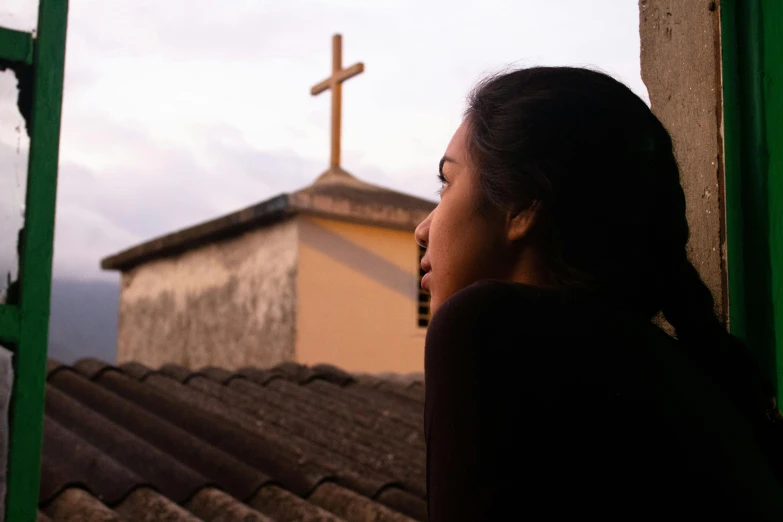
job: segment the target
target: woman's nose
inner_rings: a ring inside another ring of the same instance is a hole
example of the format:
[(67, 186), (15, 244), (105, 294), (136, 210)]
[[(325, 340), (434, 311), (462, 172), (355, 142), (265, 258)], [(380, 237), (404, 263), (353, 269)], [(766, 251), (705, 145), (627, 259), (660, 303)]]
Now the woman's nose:
[(428, 240), (430, 224), (434, 211), (431, 213), (417, 226), (414, 234), (417, 244), (422, 247), (426, 248), (428, 245)]

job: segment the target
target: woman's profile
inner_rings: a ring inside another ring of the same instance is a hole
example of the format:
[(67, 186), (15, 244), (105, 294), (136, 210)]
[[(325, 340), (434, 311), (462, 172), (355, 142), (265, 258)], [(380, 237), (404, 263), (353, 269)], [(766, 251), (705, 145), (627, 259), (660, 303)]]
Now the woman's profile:
[[(602, 73), (580, 68), (534, 67), (493, 76), (479, 84), (471, 94), (465, 116), (440, 162), (441, 202), (416, 231), (417, 242), (425, 248), (423, 286), (430, 291), (433, 318), (427, 334), (425, 364), (425, 418), (429, 522), (596, 517), (600, 520), (674, 519), (781, 520), (783, 516), (780, 422), (772, 387), (767, 385), (747, 348), (728, 333), (715, 314), (713, 298), (686, 254), (688, 231), (683, 192), (669, 134), (647, 105), (623, 84)], [(676, 332), (676, 340), (650, 322), (661, 311)]]

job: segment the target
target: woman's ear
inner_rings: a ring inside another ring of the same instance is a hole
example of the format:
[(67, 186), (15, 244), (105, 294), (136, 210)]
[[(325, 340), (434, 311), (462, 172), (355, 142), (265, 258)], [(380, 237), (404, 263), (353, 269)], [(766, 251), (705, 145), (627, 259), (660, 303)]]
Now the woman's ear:
[(516, 211), (509, 212), (507, 216), (507, 241), (514, 242), (530, 237), (535, 226), (541, 216), (542, 204), (541, 200), (534, 200), (531, 204), (524, 208)]

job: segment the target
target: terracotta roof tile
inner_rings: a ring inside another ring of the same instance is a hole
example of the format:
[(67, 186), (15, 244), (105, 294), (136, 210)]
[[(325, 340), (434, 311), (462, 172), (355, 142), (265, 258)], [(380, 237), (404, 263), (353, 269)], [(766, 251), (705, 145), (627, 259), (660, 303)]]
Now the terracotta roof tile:
[(41, 487), (41, 512), (55, 520), (208, 520), (361, 522), (367, 520), (397, 522), (426, 519), (424, 453), (420, 393), (416, 385), (360, 379), (327, 364), (310, 368), (290, 362), (266, 369), (249, 368), (236, 372), (210, 367), (196, 372), (171, 364), (155, 370), (133, 362), (116, 367), (86, 358), (69, 367), (50, 360)]
[[(188, 386), (196, 388), (218, 399), (232, 416), (238, 411), (271, 421), (263, 428), (266, 433), (275, 432), (286, 438), (289, 433), (315, 444), (314, 452), (319, 452), (321, 447), (352, 462), (387, 477), (392, 481), (402, 483), (412, 490), (424, 495), (424, 486), (425, 478), (424, 469), (419, 462), (392, 458), (403, 449), (389, 440), (383, 440), (358, 426), (356, 430), (350, 429), (352, 420), (350, 414), (344, 414), (348, 423), (335, 425), (333, 413), (326, 408), (326, 404), (317, 404), (323, 400), (314, 393), (310, 398), (315, 406), (307, 408), (306, 417), (282, 414), (273, 408), (259, 408), (258, 403), (264, 399), (265, 390), (253, 384), (239, 381), (231, 382), (235, 385), (245, 385), (242, 393), (202, 377), (198, 376), (190, 379)], [(313, 429), (314, 424), (324, 429)]]
[(124, 518), (109, 508), (100, 501), (85, 491), (76, 487), (71, 487), (60, 493), (45, 509), (46, 514), (55, 521), (106, 522), (125, 522)]
[[(408, 430), (407, 426), (395, 426), (395, 431), (373, 430), (365, 427), (366, 419), (361, 419), (351, 410), (333, 402), (305, 388), (311, 402), (299, 401), (281, 401), (276, 404), (268, 400), (270, 394), (268, 389), (240, 379), (232, 381), (229, 387), (230, 395), (216, 384), (193, 379), (190, 385), (199, 386), (212, 393), (225, 395), (225, 401), (233, 401), (238, 407), (258, 411), (259, 404), (266, 407), (263, 417), (275, 421), (289, 431), (303, 437), (379, 472), (391, 476), (411, 489), (423, 495), (425, 478), (423, 462), (418, 459), (421, 448), (399, 440), (400, 433)], [(298, 410), (291, 407), (294, 403), (298, 405)]]
[[(290, 488), (300, 494), (310, 490), (317, 484), (331, 476), (331, 472), (300, 457), (300, 452), (293, 441), (288, 445), (282, 447), (260, 430), (256, 433), (247, 431), (252, 425), (248, 422), (243, 423), (232, 415), (228, 415), (223, 407), (215, 407), (208, 397), (190, 394), (184, 386), (159, 374), (152, 374), (141, 384), (126, 376), (113, 372), (105, 372), (98, 382), (113, 392), (186, 430), (212, 445), (259, 469), (263, 470), (282, 481)], [(169, 383), (174, 386), (164, 388)]]
[(419, 393), (415, 390), (410, 388), (410, 385), (406, 385), (401, 383), (388, 381), (380, 383), (375, 389), (389, 393), (409, 400), (417, 406), (423, 409), (423, 395)]
[(186, 368), (179, 365), (173, 364), (167, 364), (160, 367), (159, 373), (167, 376), (181, 383), (185, 383), (191, 376), (196, 375), (202, 375), (199, 373), (190, 371)]
[[(69, 370), (59, 372), (49, 379), (51, 384), (108, 419), (125, 428), (159, 449), (193, 468), (237, 498), (247, 498), (261, 486), (270, 481), (268, 476), (238, 459), (220, 450), (194, 435), (182, 429), (165, 419), (155, 415), (131, 402)], [(44, 465), (56, 464), (58, 460), (48, 463), (44, 454)]]
[(357, 385), (382, 392), (390, 398), (399, 399), (406, 399), (411, 401), (416, 404), (423, 404), (423, 388), (413, 387), (413, 383), (407, 384), (395, 381), (382, 379), (367, 375), (362, 375), (357, 377)]
[(231, 521), (235, 520), (245, 522), (275, 522), (266, 516), (241, 502), (229, 495), (215, 488), (205, 488), (195, 495), (186, 505), (189, 510), (203, 520), (220, 520)]
[(234, 378), (239, 377), (234, 372), (220, 368), (214, 367), (208, 367), (201, 369), (198, 373), (208, 378), (221, 384), (227, 384)]
[(46, 396), (46, 417), (57, 422), (105, 454), (110, 455), (122, 465), (137, 474), (146, 482), (153, 485), (169, 498), (179, 503), (183, 502), (210, 483), (209, 479), (196, 472), (173, 457), (90, 409), (56, 388), (48, 386)]
[(402, 513), (404, 513), (412, 517), (416, 520), (426, 520), (427, 516), (427, 506), (425, 501), (421, 496), (417, 496), (407, 491), (394, 487), (389, 487), (376, 496), (375, 500)]
[(412, 520), (408, 517), (392, 510), (352, 491), (340, 488), (331, 483), (325, 483), (318, 487), (308, 499), (324, 508), (337, 514), (348, 520), (362, 521), (367, 520), (384, 520), (390, 522), (408, 522)]
[(42, 478), (39, 495), (42, 502), (49, 501), (66, 488), (80, 486), (86, 487), (98, 498), (110, 504), (117, 503), (139, 485), (148, 484), (144, 479), (114, 459), (50, 418), (45, 416), (43, 435), (43, 459), (47, 465), (55, 465), (54, 472), (45, 473)]
[(47, 377), (59, 370), (59, 369), (66, 368), (68, 367), (56, 359), (50, 358), (47, 361)]
[(248, 503), (252, 507), (269, 515), (275, 519), (281, 521), (288, 520), (306, 522), (341, 522), (343, 519), (311, 502), (275, 485), (271, 485), (263, 487)]
[(327, 381), (338, 386), (345, 386), (354, 382), (355, 382), (355, 378), (350, 374), (334, 366), (326, 364), (319, 364), (312, 367), (312, 372), (313, 378)]
[(312, 383), (306, 386), (296, 386), (284, 381), (272, 381), (266, 386), (261, 386), (243, 379), (236, 379), (229, 384), (229, 388), (243, 394), (249, 395), (264, 403), (304, 418), (324, 416), (331, 426), (334, 419), (345, 421), (349, 427), (359, 432), (364, 430), (391, 441), (398, 441), (401, 434), (421, 428), (407, 424), (408, 418), (404, 415), (393, 416), (388, 409), (371, 409), (363, 404), (350, 404), (321, 391), (325, 389), (334, 389), (333, 385), (326, 383)]
[(140, 363), (136, 362), (129, 362), (121, 365), (119, 367), (123, 372), (137, 379), (138, 380), (142, 381), (151, 373), (156, 371), (147, 367)]
[(241, 368), (236, 373), (241, 376), (245, 377), (261, 385), (265, 385), (275, 379), (286, 379), (286, 376), (279, 372), (269, 369), (247, 368)]
[[(355, 405), (348, 407), (340, 400), (333, 397), (327, 399), (309, 389), (310, 386), (329, 387), (328, 383), (312, 381), (305, 386), (299, 386), (285, 379), (257, 379), (256, 375), (245, 372), (252, 381), (260, 384), (265, 383), (264, 394), (270, 401), (274, 401), (282, 407), (288, 407), (305, 415), (309, 407), (323, 408), (340, 418), (350, 417), (350, 420), (376, 432), (383, 436), (400, 437), (402, 431), (406, 431), (400, 424), (419, 433), (423, 424), (423, 412), (411, 411), (411, 405), (372, 390), (364, 392), (371, 396), (379, 395), (375, 404), (362, 407)], [(242, 386), (242, 381), (236, 380), (229, 385), (233, 387)], [(349, 389), (339, 389), (338, 396), (342, 390), (355, 397), (357, 395)], [(380, 405), (382, 409), (378, 409), (374, 405)], [(393, 415), (392, 411), (397, 411), (398, 415)], [(410, 433), (403, 433), (406, 438)], [(383, 414), (388, 411), (390, 415)]]
[(413, 394), (417, 401), (423, 404), (424, 400), (424, 383), (420, 381), (415, 381), (408, 386), (410, 393)]
[(112, 365), (96, 359), (90, 358), (85, 358), (76, 362), (73, 366), (74, 369), (82, 375), (91, 380), (93, 380), (101, 374), (102, 372), (110, 370), (114, 368)]
[(329, 383), (316, 381), (306, 385), (326, 400), (331, 400), (335, 405), (339, 405), (352, 411), (356, 422), (364, 423), (370, 429), (384, 437), (403, 441), (423, 451), (424, 447), (423, 427), (423, 412), (417, 407), (401, 403), (397, 398), (390, 398), (381, 392), (374, 390), (355, 389), (350, 387), (336, 389)]
[(139, 488), (134, 491), (113, 510), (118, 514), (135, 522), (154, 522), (174, 520), (181, 522), (199, 522), (201, 519), (190, 513), (185, 509), (159, 493), (149, 488)]

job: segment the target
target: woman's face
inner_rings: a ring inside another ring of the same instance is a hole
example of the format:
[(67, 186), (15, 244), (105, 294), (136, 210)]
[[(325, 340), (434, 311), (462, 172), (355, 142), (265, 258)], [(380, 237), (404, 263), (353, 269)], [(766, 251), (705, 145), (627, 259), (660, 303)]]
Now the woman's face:
[(506, 219), (501, 212), (493, 210), (480, 210), (480, 198), (478, 174), (470, 162), (467, 151), (468, 124), (463, 122), (452, 138), (441, 161), (442, 187), (440, 203), (416, 229), (415, 236), (418, 243), (427, 247), (421, 264), (426, 273), (421, 285), (431, 293), (431, 307), (433, 314), (443, 302), (461, 289), (481, 279), (493, 278), (508, 279), (510, 266)]

